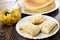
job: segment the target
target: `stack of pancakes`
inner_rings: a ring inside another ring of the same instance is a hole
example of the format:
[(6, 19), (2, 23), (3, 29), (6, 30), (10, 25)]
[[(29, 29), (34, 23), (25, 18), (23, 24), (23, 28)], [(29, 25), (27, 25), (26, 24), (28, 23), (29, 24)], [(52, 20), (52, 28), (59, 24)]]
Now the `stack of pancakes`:
[(55, 6), (55, 0), (23, 0), (24, 8), (26, 12), (35, 13), (41, 12), (45, 12), (50, 10), (54, 8)]

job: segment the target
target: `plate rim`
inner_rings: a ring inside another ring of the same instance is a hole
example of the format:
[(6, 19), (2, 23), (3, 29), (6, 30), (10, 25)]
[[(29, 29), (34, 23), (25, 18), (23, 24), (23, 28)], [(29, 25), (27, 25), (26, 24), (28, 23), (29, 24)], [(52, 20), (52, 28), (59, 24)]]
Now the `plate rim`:
[[(29, 13), (22, 10), (21, 14), (33, 15), (40, 14), (47, 14), (54, 11), (58, 8), (59, 8), (59, 2), (60, 1), (56, 0), (55, 1), (56, 6), (52, 9), (46, 12), (38, 13)], [(58, 5), (57, 6), (57, 4), (58, 4)]]
[[(23, 37), (25, 38), (34, 39), (42, 39), (50, 37), (56, 34), (59, 30), (59, 23), (55, 18), (48, 16), (44, 15), (44, 16), (52, 18), (56, 21), (57, 21), (58, 25), (58, 27), (55, 33), (52, 33), (51, 35), (44, 37), (39, 38), (38, 36), (38, 38), (34, 37), (36, 38), (32, 37), (31, 38), (29, 37), (23, 36), (22, 33), (21, 35), (19, 31), (18, 33), (17, 26), (17, 25), (20, 21), (17, 23), (15, 28), (18, 34)], [(27, 17), (22, 18), (21, 20), (25, 18)], [(29, 17), (31, 16), (26, 16)]]

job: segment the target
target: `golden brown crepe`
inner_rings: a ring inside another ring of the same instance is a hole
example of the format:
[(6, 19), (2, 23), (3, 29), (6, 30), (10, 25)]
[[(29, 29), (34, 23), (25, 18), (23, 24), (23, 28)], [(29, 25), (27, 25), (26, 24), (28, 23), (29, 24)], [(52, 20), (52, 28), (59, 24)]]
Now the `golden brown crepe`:
[(53, 0), (23, 0), (24, 6), (26, 12), (30, 12), (34, 13), (39, 12), (43, 12), (48, 11), (55, 7), (55, 1)]
[(21, 25), (19, 29), (19, 30), (24, 32), (25, 33), (30, 36), (35, 36), (40, 32), (40, 28), (38, 26), (28, 23)]
[(47, 19), (42, 15), (38, 15), (40, 16), (36, 16), (29, 18), (29, 22), (30, 22), (34, 24), (39, 24), (45, 21)]
[(58, 26), (56, 22), (53, 20), (47, 20), (40, 25), (38, 26), (41, 28), (41, 32), (44, 33), (49, 34), (55, 30), (56, 30)]

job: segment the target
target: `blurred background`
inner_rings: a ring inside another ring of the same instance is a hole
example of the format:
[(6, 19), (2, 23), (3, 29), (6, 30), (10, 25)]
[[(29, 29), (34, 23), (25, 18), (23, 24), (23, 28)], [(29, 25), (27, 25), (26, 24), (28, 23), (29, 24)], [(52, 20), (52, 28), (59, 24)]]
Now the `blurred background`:
[[(60, 18), (59, 20), (60, 16), (60, 4), (59, 7), (59, 12), (57, 16), (55, 17), (60, 23)], [(59, 1), (60, 3), (60, 0), (58, 0)]]

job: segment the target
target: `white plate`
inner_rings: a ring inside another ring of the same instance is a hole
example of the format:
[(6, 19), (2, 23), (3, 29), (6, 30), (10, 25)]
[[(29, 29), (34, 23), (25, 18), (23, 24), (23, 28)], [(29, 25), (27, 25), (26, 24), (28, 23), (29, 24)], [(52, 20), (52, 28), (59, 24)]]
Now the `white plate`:
[[(58, 7), (59, 9), (59, 2), (60, 1), (56, 0), (55, 1), (56, 6), (51, 10), (46, 12), (40, 13), (29, 13), (24, 11), (24, 8), (22, 8), (22, 13), (25, 14), (32, 15), (41, 14), (45, 14), (55, 11)], [(19, 0), (20, 7), (21, 6), (23, 6), (23, 4), (21, 0)]]
[[(31, 37), (21, 32), (20, 31), (19, 29), (20, 25), (24, 24), (22, 23), (27, 23), (29, 18), (34, 16), (28, 16), (21, 19), (16, 25), (16, 30), (18, 33), (20, 35), (26, 38), (33, 39), (42, 39), (47, 38), (51, 36), (52, 36), (58, 32), (59, 28), (59, 22), (55, 19), (49, 16), (46, 16), (44, 15), (47, 20), (51, 20), (49, 19), (54, 20), (57, 22), (58, 26), (58, 27), (53, 33), (49, 35), (41, 33), (38, 35), (34, 37)], [(38, 16), (38, 15), (37, 14), (37, 16)]]

